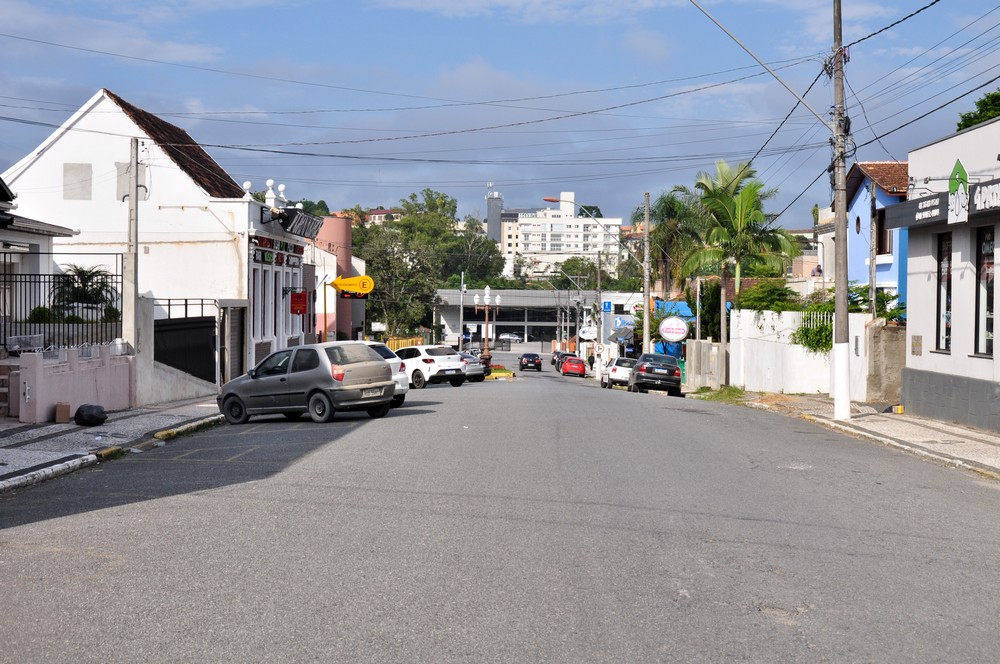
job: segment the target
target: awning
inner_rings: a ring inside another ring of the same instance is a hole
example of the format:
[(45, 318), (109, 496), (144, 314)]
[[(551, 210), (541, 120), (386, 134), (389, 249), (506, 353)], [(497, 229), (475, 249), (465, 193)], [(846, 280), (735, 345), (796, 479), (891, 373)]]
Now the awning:
[(628, 343), (632, 341), (634, 337), (634, 328), (632, 327), (615, 328), (606, 341), (613, 343)]

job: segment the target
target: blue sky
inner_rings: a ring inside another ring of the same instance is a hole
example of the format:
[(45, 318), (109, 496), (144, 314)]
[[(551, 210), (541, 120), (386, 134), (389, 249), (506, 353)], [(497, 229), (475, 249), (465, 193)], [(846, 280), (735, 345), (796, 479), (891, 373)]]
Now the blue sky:
[[(779, 192), (767, 205), (789, 229), (809, 227), (812, 204), (830, 205), (830, 131), (801, 105), (783, 124), (796, 99), (689, 0), (292, 0), (163, 0), (158, 2), (5, 0), (0, 42), (5, 61), (0, 76), (0, 172), (24, 156), (102, 87), (188, 130), (239, 183), (249, 179), (260, 190), (268, 178), (286, 184), (288, 197), (326, 201), (331, 208), (393, 206), (411, 193), (430, 188), (458, 199), (460, 216), (485, 217), (486, 183), (492, 182), (508, 207), (544, 207), (543, 197), (574, 190), (578, 202), (599, 206), (605, 216), (630, 217), (648, 191), (654, 197), (678, 184), (691, 186), (698, 171), (713, 170), (716, 159), (748, 159), (768, 143), (754, 163), (762, 180)], [(959, 112), (971, 110), (979, 96), (1000, 87), (1000, 81), (975, 89), (1000, 75), (1000, 6), (980, 0), (943, 0), (879, 33), (933, 0), (862, 2), (843, 0), (844, 44), (851, 44), (846, 72), (856, 160), (906, 160), (907, 151), (954, 132)], [(834, 38), (831, 0), (700, 0), (700, 4), (801, 95), (820, 74), (805, 100), (821, 115), (830, 112), (833, 83), (820, 73)]]

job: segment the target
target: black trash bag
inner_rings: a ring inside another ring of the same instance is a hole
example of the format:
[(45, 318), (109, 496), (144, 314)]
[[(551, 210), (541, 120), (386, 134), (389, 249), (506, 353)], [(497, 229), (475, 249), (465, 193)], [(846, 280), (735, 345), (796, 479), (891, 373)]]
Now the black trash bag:
[(90, 404), (83, 404), (75, 411), (74, 420), (77, 425), (86, 426), (97, 426), (103, 424), (107, 418), (107, 414), (102, 406)]

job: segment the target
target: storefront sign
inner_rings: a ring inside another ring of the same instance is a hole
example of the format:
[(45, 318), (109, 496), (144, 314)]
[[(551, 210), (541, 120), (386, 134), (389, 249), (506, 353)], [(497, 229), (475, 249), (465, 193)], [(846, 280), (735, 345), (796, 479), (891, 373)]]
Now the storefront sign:
[(290, 293), (290, 313), (294, 315), (299, 315), (306, 314), (308, 310), (308, 294), (304, 291), (299, 292), (294, 292)]
[(659, 328), (659, 333), (666, 341), (673, 342), (681, 341), (687, 337), (688, 333), (688, 326), (686, 321), (679, 317), (673, 316), (664, 318), (660, 323)]
[(970, 212), (970, 214), (974, 214), (1000, 208), (1000, 179), (973, 185), (971, 195), (972, 202)]
[(937, 194), (885, 207), (885, 222), (888, 229), (927, 225), (948, 221), (948, 201), (945, 194)]
[(960, 159), (957, 159), (952, 171), (949, 181), (948, 218), (948, 224), (967, 223), (969, 212), (969, 185), (967, 172)]

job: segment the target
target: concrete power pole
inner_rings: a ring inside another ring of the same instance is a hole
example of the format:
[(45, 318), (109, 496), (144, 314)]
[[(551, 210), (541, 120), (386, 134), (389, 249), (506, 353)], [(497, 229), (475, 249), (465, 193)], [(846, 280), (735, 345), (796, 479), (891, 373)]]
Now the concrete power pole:
[(643, 267), (643, 284), (644, 304), (643, 327), (643, 340), (642, 353), (650, 353), (650, 319), (653, 314), (651, 310), (650, 297), (650, 238), (649, 234), (650, 216), (650, 194), (646, 192), (644, 198), (644, 225), (643, 242), (644, 246)]
[(123, 338), (133, 346), (134, 351), (138, 353), (140, 346), (138, 280), (137, 264), (138, 260), (138, 138), (131, 138), (128, 191), (128, 227), (127, 248), (123, 264), (123, 297), (122, 308)]
[(850, 356), (848, 306), (848, 234), (846, 183), (846, 118), (844, 94), (844, 85), (841, 0), (834, 0), (834, 37), (832, 66), (834, 89), (833, 130), (834, 153), (833, 158), (834, 178), (835, 234), (835, 318), (833, 348), (834, 352), (834, 418), (838, 420), (850, 420), (850, 373), (849, 364)]
[(869, 264), (869, 291), (870, 311), (873, 321), (877, 315), (876, 302), (877, 298), (876, 279), (876, 270), (878, 250), (877, 246), (878, 240), (878, 223), (876, 199), (877, 188), (873, 178), (870, 184), (870, 241)]

